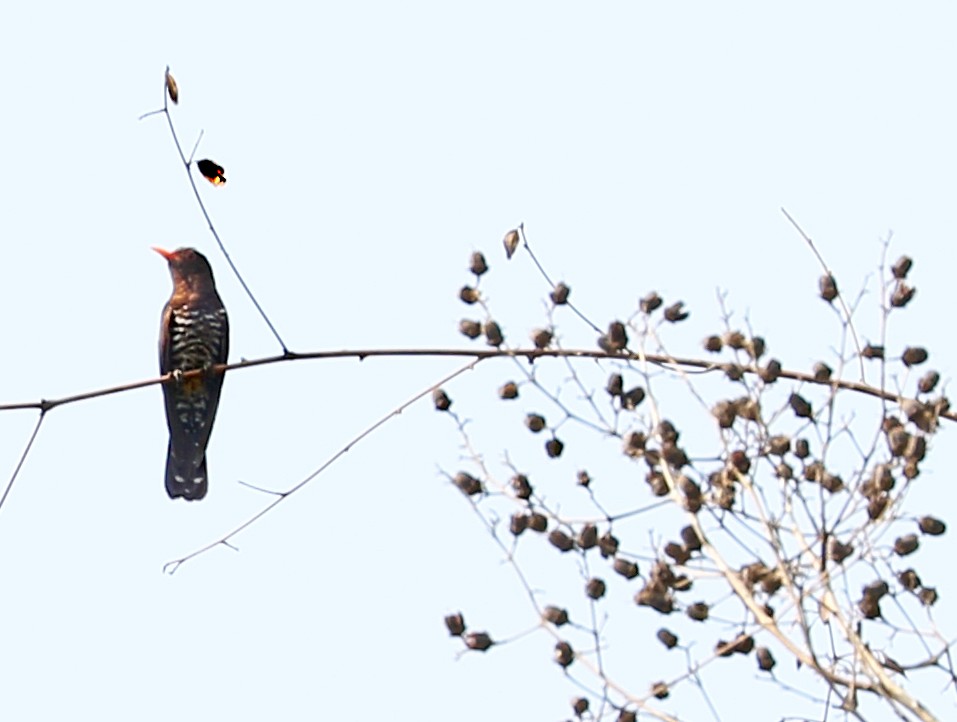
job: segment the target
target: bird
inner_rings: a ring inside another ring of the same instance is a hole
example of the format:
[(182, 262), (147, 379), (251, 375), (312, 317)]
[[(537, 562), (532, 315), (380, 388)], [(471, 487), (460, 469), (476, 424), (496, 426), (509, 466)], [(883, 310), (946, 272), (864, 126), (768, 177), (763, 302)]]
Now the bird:
[[(227, 312), (217, 291), (211, 267), (206, 257), (192, 248), (180, 248), (174, 251), (152, 248), (167, 260), (173, 283), (173, 291), (162, 313), (159, 347), (160, 372), (164, 375), (171, 373), (177, 378), (163, 385), (169, 439), (165, 477), (166, 490), (171, 499), (181, 497), (189, 501), (204, 499), (208, 488), (206, 453), (220, 397), (225, 373), (211, 371), (213, 365), (226, 363), (228, 358), (229, 328)], [(182, 373), (200, 369), (205, 373), (182, 379)]]

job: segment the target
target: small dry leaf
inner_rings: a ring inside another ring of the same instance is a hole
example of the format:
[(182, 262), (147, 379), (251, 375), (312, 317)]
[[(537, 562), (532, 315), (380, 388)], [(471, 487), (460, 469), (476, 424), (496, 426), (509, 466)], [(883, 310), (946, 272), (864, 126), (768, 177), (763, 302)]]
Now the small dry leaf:
[(517, 229), (512, 229), (504, 237), (503, 242), (508, 260), (512, 257), (518, 246), (520, 239), (519, 233)]
[(178, 90), (178, 86), (173, 76), (170, 72), (167, 66), (165, 77), (166, 89), (170, 99), (174, 104), (178, 104), (179, 93)]

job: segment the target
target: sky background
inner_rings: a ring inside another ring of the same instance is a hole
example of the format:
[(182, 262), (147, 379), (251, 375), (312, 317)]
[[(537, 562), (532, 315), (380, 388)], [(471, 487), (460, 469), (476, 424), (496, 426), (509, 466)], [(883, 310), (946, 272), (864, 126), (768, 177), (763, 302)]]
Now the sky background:
[[(815, 294), (820, 266), (779, 210), (785, 206), (817, 243), (844, 289), (870, 288), (857, 328), (865, 338), (879, 337), (875, 278), (884, 239), (915, 258), (916, 301), (896, 333), (897, 345), (924, 343), (947, 381), (957, 349), (949, 329), (955, 240), (957, 9), (950, 2), (898, 3), (372, 2), (346, 4), (20, 3), (5, 10), (0, 36), (4, 72), (0, 188), (1, 403), (49, 398), (157, 376), (158, 317), (171, 288), (166, 265), (149, 247), (195, 246), (209, 256), (230, 315), (232, 361), (278, 353), (277, 345), (215, 250), (162, 117), (137, 118), (162, 105), (163, 69), (169, 64), (182, 92), (173, 117), (187, 149), (205, 131), (198, 155), (225, 165), (228, 185), (200, 189), (217, 229), (290, 349), (468, 347), (456, 326), (469, 311), (456, 300), (472, 250), (485, 250), (492, 269), (483, 285), (510, 341), (519, 346), (542, 320), (546, 286), (523, 253), (506, 264), (500, 238), (521, 221), (548, 272), (572, 285), (574, 301), (601, 324), (630, 314), (649, 289), (686, 302), (693, 315), (669, 347), (696, 356), (703, 336), (720, 328), (719, 288), (739, 321), (747, 317), (788, 367), (807, 368), (837, 343), (839, 327)], [(303, 478), (375, 420), (461, 364), (451, 359), (306, 361), (241, 371), (228, 376), (209, 452), (210, 493), (201, 504), (172, 503), (163, 487), (166, 432), (160, 389), (153, 387), (71, 405), (51, 413), (0, 516), (0, 707), (6, 719), (366, 719), (563, 719), (575, 690), (550, 661), (553, 640), (543, 633), (458, 662), (441, 617), (462, 608), (470, 625), (503, 639), (536, 623), (514, 576), (477, 518), (442, 473), (463, 467), (461, 441), (449, 421), (421, 402), (355, 448), (313, 483), (235, 540), (241, 551), (214, 549), (167, 576), (163, 564), (218, 538), (270, 500), (237, 482), (284, 490)], [(516, 371), (504, 360), (479, 369), (448, 388), (491, 462), (526, 449), (520, 419), (534, 399), (503, 412), (493, 390)], [(35, 423), (35, 412), (0, 412), (0, 479), (10, 474)], [(642, 649), (661, 620), (642, 613), (617, 643), (636, 656), (625, 677), (641, 686), (656, 669)], [(942, 448), (926, 468), (927, 501), (946, 502), (955, 454)], [(558, 319), (564, 345), (594, 347), (594, 332), (567, 314)], [(618, 450), (586, 436), (568, 468)], [(953, 694), (932, 683), (928, 703), (945, 718), (954, 710)], [(757, 704), (776, 711), (781, 695), (773, 685), (754, 681)], [(956, 597), (941, 573), (939, 619), (946, 620)], [(759, 679), (749, 658), (732, 670), (737, 681)]]

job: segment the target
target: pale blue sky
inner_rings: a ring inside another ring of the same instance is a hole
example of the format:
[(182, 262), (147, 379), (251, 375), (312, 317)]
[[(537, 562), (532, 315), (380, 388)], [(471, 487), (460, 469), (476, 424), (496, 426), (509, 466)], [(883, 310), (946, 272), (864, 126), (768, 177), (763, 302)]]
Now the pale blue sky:
[[(3, 81), (0, 292), (4, 340), (0, 401), (36, 400), (156, 376), (159, 312), (170, 291), (166, 265), (148, 247), (194, 245), (210, 257), (232, 323), (232, 360), (273, 354), (277, 347), (214, 248), (161, 118), (136, 119), (160, 105), (164, 67), (169, 64), (182, 89), (174, 118), (187, 148), (204, 128), (200, 155), (225, 165), (228, 186), (200, 188), (217, 228), (292, 350), (465, 345), (455, 327), (466, 311), (456, 298), (471, 250), (487, 251), (492, 308), (515, 343), (541, 322), (545, 288), (523, 254), (506, 265), (499, 243), (505, 231), (522, 221), (549, 271), (572, 285), (574, 301), (601, 322), (629, 314), (648, 289), (685, 301), (694, 313), (672, 348), (696, 355), (699, 339), (720, 326), (714, 291), (727, 289), (730, 307), (761, 331), (788, 366), (807, 368), (838, 340), (833, 317), (814, 296), (820, 267), (778, 209), (785, 206), (815, 239), (846, 289), (873, 282), (883, 238), (894, 233), (894, 252), (914, 255), (918, 297), (897, 342), (931, 344), (934, 363), (949, 380), (956, 348), (943, 321), (951, 316), (957, 110), (954, 95), (956, 9), (950, 3), (766, 3), (370, 2), (346, 4), (20, 4), (5, 10), (0, 34)], [(502, 638), (535, 623), (522, 592), (474, 515), (439, 472), (458, 468), (461, 449), (451, 424), (421, 403), (355, 449), (303, 492), (237, 539), (241, 554), (216, 549), (166, 577), (162, 564), (213, 540), (268, 501), (236, 481), (283, 489), (300, 480), (367, 425), (453, 368), (455, 361), (409, 359), (296, 363), (242, 371), (228, 377), (209, 454), (210, 494), (199, 504), (172, 503), (162, 487), (166, 434), (160, 391), (155, 387), (62, 408), (50, 416), (0, 518), (0, 709), (5, 719), (458, 719), (564, 719), (573, 690), (550, 660), (551, 640), (544, 634), (457, 663), (441, 617), (462, 607), (469, 622)], [(504, 362), (473, 373), (449, 389), (498, 463), (509, 426), (492, 391), (515, 371)], [(657, 664), (641, 650), (660, 621), (625, 605), (635, 658), (626, 680), (642, 686)], [(33, 426), (33, 414), (0, 413), (0, 478), (7, 478)], [(560, 319), (565, 345), (593, 346), (595, 333), (568, 316)], [(954, 455), (943, 448), (925, 472), (928, 484), (949, 484)], [(939, 620), (953, 611), (954, 585), (941, 576)], [(946, 718), (954, 709), (953, 695), (928, 701)], [(877, 337), (878, 315), (859, 319), (861, 334)], [(757, 678), (750, 658), (733, 671), (737, 680)], [(596, 442), (597, 459), (618, 453)]]

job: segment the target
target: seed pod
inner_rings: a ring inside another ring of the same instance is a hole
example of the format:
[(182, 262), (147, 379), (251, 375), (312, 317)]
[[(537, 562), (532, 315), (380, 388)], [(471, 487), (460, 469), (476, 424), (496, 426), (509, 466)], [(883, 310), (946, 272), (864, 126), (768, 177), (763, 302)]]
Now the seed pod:
[(481, 299), (480, 292), (476, 288), (465, 285), (460, 289), (459, 296), (461, 301), (469, 305), (474, 304)]
[(578, 485), (586, 488), (590, 486), (591, 482), (591, 478), (587, 471), (582, 470), (577, 473), (577, 481)]
[(546, 531), (548, 521), (546, 516), (538, 512), (534, 512), (528, 516), (527, 523), (528, 528), (539, 533)]
[(568, 535), (559, 529), (554, 529), (549, 534), (548, 539), (550, 543), (562, 552), (567, 552), (574, 548), (574, 542)]
[(711, 412), (718, 422), (720, 428), (731, 428), (737, 415), (737, 411), (735, 406), (732, 402), (725, 400), (721, 400), (713, 407)]
[(921, 581), (919, 576), (914, 569), (910, 568), (903, 571), (898, 574), (898, 580), (905, 589), (912, 592), (921, 586)]
[(566, 668), (574, 661), (574, 652), (570, 644), (564, 640), (556, 644), (554, 654), (554, 659), (561, 667)]
[(890, 304), (892, 307), (899, 308), (905, 307), (912, 299), (916, 292), (916, 288), (912, 287), (900, 280), (895, 286), (890, 299)]
[(918, 389), (920, 393), (931, 393), (937, 385), (940, 379), (940, 374), (935, 371), (929, 371), (921, 377), (918, 383)]
[(644, 454), (647, 438), (643, 432), (632, 432), (627, 433), (624, 440), (624, 453), (629, 456), (634, 457), (638, 457)]
[(472, 632), (465, 635), (465, 641), (466, 645), (469, 649), (483, 652), (489, 649), (493, 644), (493, 642), (488, 634), (484, 632)]
[(944, 534), (946, 530), (946, 525), (940, 520), (931, 516), (925, 516), (919, 519), (919, 527), (922, 533), (929, 535), (935, 536)]
[(839, 564), (852, 554), (854, 550), (853, 544), (840, 542), (836, 537), (830, 537), (828, 547), (828, 557), (833, 561)]
[(516, 513), (511, 516), (509, 528), (511, 534), (517, 536), (524, 532), (528, 525), (528, 517), (521, 513)]
[(658, 309), (662, 305), (663, 301), (661, 297), (656, 292), (652, 291), (639, 301), (639, 306), (641, 311), (646, 314), (649, 314)]
[(727, 378), (732, 381), (740, 381), (744, 376), (744, 369), (737, 364), (729, 363), (724, 366), (724, 373)]
[(838, 291), (836, 281), (832, 275), (828, 274), (819, 278), (819, 290), (821, 298), (830, 303), (838, 296)]
[(477, 276), (481, 276), (489, 270), (484, 255), (480, 252), (473, 252), (470, 258), (469, 270)]
[(702, 548), (703, 543), (695, 528), (691, 525), (687, 525), (681, 529), (680, 535), (684, 546), (689, 552), (697, 551)]
[(686, 611), (687, 616), (693, 620), (698, 621), (705, 621), (709, 615), (709, 608), (707, 604), (703, 602), (696, 602), (689, 606)]
[(569, 621), (567, 610), (554, 606), (549, 605), (544, 608), (542, 614), (543, 620), (557, 626), (562, 626)]
[(899, 258), (891, 267), (892, 274), (895, 279), (900, 280), (905, 279), (913, 264), (912, 259), (905, 255)]
[(863, 596), (878, 600), (879, 600), (889, 593), (889, 585), (884, 581), (879, 579), (866, 585), (862, 590)]
[(732, 647), (732, 651), (739, 654), (748, 655), (754, 648), (754, 641), (753, 636), (741, 633), (734, 641), (734, 646)]
[(782, 480), (789, 480), (793, 478), (793, 470), (790, 465), (782, 461), (775, 466), (775, 473), (776, 477)]
[(771, 359), (763, 369), (759, 370), (758, 375), (766, 384), (774, 383), (779, 377), (782, 370), (782, 364), (776, 359)]
[(580, 531), (577, 539), (579, 547), (584, 550), (590, 549), (596, 546), (598, 541), (597, 528), (594, 524), (588, 523), (583, 526)]
[(870, 499), (867, 508), (868, 516), (870, 520), (875, 520), (879, 519), (888, 505), (889, 501), (889, 498), (887, 494), (881, 494)]
[(520, 237), (517, 229), (512, 229), (503, 237), (503, 244), (506, 251), (507, 259), (511, 259), (519, 244)]
[(732, 644), (724, 640), (718, 640), (715, 646), (715, 654), (720, 657), (730, 657), (734, 651)]
[(721, 351), (723, 347), (723, 342), (721, 337), (717, 335), (711, 335), (705, 339), (703, 345), (705, 350), (712, 353), (717, 353)]
[(767, 647), (758, 647), (755, 652), (759, 670), (771, 672), (776, 663), (770, 651)]
[(462, 636), (465, 630), (464, 616), (460, 613), (456, 613), (445, 616), (444, 620), (451, 637), (452, 636)]
[(619, 546), (619, 540), (611, 532), (607, 532), (601, 536), (598, 543), (603, 558), (613, 557), (617, 553)]
[(607, 333), (605, 335), (607, 340), (608, 350), (613, 351), (620, 351), (627, 347), (628, 343), (628, 337), (625, 326), (621, 321), (614, 321), (609, 324)]
[(632, 579), (638, 576), (639, 572), (638, 565), (631, 561), (619, 557), (615, 559), (613, 566), (614, 571), (627, 579)]
[(178, 86), (173, 76), (170, 72), (168, 66), (165, 73), (165, 79), (166, 89), (170, 99), (174, 104), (178, 104), (179, 93), (178, 90)]
[(794, 453), (796, 457), (803, 460), (810, 456), (809, 442), (805, 439), (801, 438), (795, 442)]
[(566, 304), (570, 293), (570, 289), (564, 282), (559, 282), (550, 293), (550, 298), (554, 305), (562, 305)]
[(761, 411), (759, 402), (754, 399), (745, 397), (734, 401), (737, 408), (737, 415), (741, 418), (750, 421), (759, 421), (761, 416)]
[(931, 606), (937, 602), (938, 594), (935, 587), (923, 587), (918, 594), (918, 597), (924, 606)]
[(631, 710), (626, 710), (622, 709), (617, 718), (617, 722), (636, 722), (637, 718), (637, 713)]
[(902, 355), (902, 361), (906, 367), (910, 367), (922, 364), (926, 361), (929, 355), (927, 351), (922, 347), (906, 347)]
[(897, 555), (902, 556), (906, 556), (917, 550), (919, 546), (919, 540), (917, 534), (908, 534), (897, 538), (894, 543), (894, 550)]
[(890, 429), (886, 436), (887, 440), (888, 448), (892, 456), (897, 457), (904, 456), (911, 438), (901, 425)]
[(519, 394), (518, 386), (515, 382), (509, 381), (504, 384), (498, 391), (500, 399), (509, 400), (518, 398)]
[(790, 451), (791, 440), (789, 436), (782, 434), (770, 437), (767, 441), (766, 448), (767, 453), (773, 455), (782, 457)]
[(553, 339), (553, 333), (546, 329), (535, 329), (531, 332), (530, 337), (536, 349), (543, 350), (549, 347)]
[(684, 301), (679, 301), (667, 307), (664, 311), (664, 319), (672, 323), (676, 323), (684, 320), (688, 318), (690, 314), (688, 311), (684, 309)]
[(651, 694), (658, 699), (666, 699), (670, 694), (668, 686), (664, 681), (658, 681), (651, 686)]
[(546, 421), (544, 417), (538, 414), (531, 413), (526, 415), (525, 424), (528, 429), (534, 433), (538, 433), (546, 427)]
[(885, 350), (883, 346), (871, 344), (865, 345), (861, 352), (861, 357), (868, 359), (883, 359), (885, 356)]
[(879, 600), (865, 595), (858, 603), (858, 607), (860, 611), (865, 619), (876, 619), (881, 617), (882, 613), (880, 607)]
[(606, 391), (610, 396), (615, 397), (621, 396), (623, 392), (623, 376), (619, 373), (612, 373), (609, 377), (606, 387)]
[(740, 449), (733, 452), (728, 459), (729, 466), (742, 474), (747, 474), (751, 467), (751, 462), (745, 451)]
[(645, 390), (641, 387), (634, 387), (622, 395), (621, 400), (622, 408), (628, 410), (633, 410), (642, 402), (645, 397)]
[(511, 488), (517, 499), (526, 500), (530, 498), (533, 492), (532, 487), (526, 475), (522, 474), (516, 474), (511, 478), (510, 483)]
[(738, 330), (732, 330), (725, 333), (722, 338), (724, 344), (735, 350), (740, 350), (746, 346), (746, 338), (745, 334)]
[(676, 564), (683, 565), (690, 559), (690, 552), (683, 546), (674, 542), (668, 542), (665, 546), (663, 550), (665, 554), (673, 559)]
[(656, 635), (658, 639), (666, 648), (671, 649), (675, 647), (678, 643), (678, 637), (668, 629), (664, 628), (661, 628), (657, 631)]
[(435, 409), (439, 411), (447, 411), (453, 403), (444, 390), (438, 388), (433, 390), (432, 397)]
[(586, 585), (586, 593), (589, 598), (597, 600), (604, 596), (606, 589), (606, 585), (602, 579), (596, 577), (589, 580)]
[(789, 398), (789, 404), (795, 415), (799, 418), (810, 418), (813, 416), (811, 404), (808, 401), (798, 394), (792, 393)]
[(829, 381), (832, 375), (833, 371), (828, 365), (822, 362), (816, 362), (813, 367), (812, 372), (815, 380), (821, 382)]
[(500, 327), (495, 321), (489, 320), (484, 323), (482, 329), (486, 337), (486, 342), (488, 346), (498, 347), (505, 341)]
[(482, 331), (482, 327), (480, 322), (474, 320), (462, 319), (459, 324), (459, 332), (471, 339), (474, 339), (481, 335)]
[(756, 362), (763, 356), (766, 350), (766, 342), (764, 338), (759, 336), (755, 336), (748, 340), (745, 348), (749, 356)]
[(589, 703), (587, 699), (583, 697), (576, 697), (571, 700), (572, 708), (576, 716), (581, 717), (589, 708)]
[(483, 489), (482, 483), (476, 478), (465, 472), (458, 472), (453, 479), (453, 483), (465, 494), (470, 496), (482, 493)]
[(638, 606), (648, 606), (662, 614), (671, 614), (674, 610), (674, 603), (672, 598), (666, 593), (655, 587), (650, 586), (646, 586), (635, 595), (635, 601)]
[(564, 446), (563, 442), (556, 437), (548, 440), (545, 445), (546, 452), (549, 458), (559, 458), (563, 452)]

